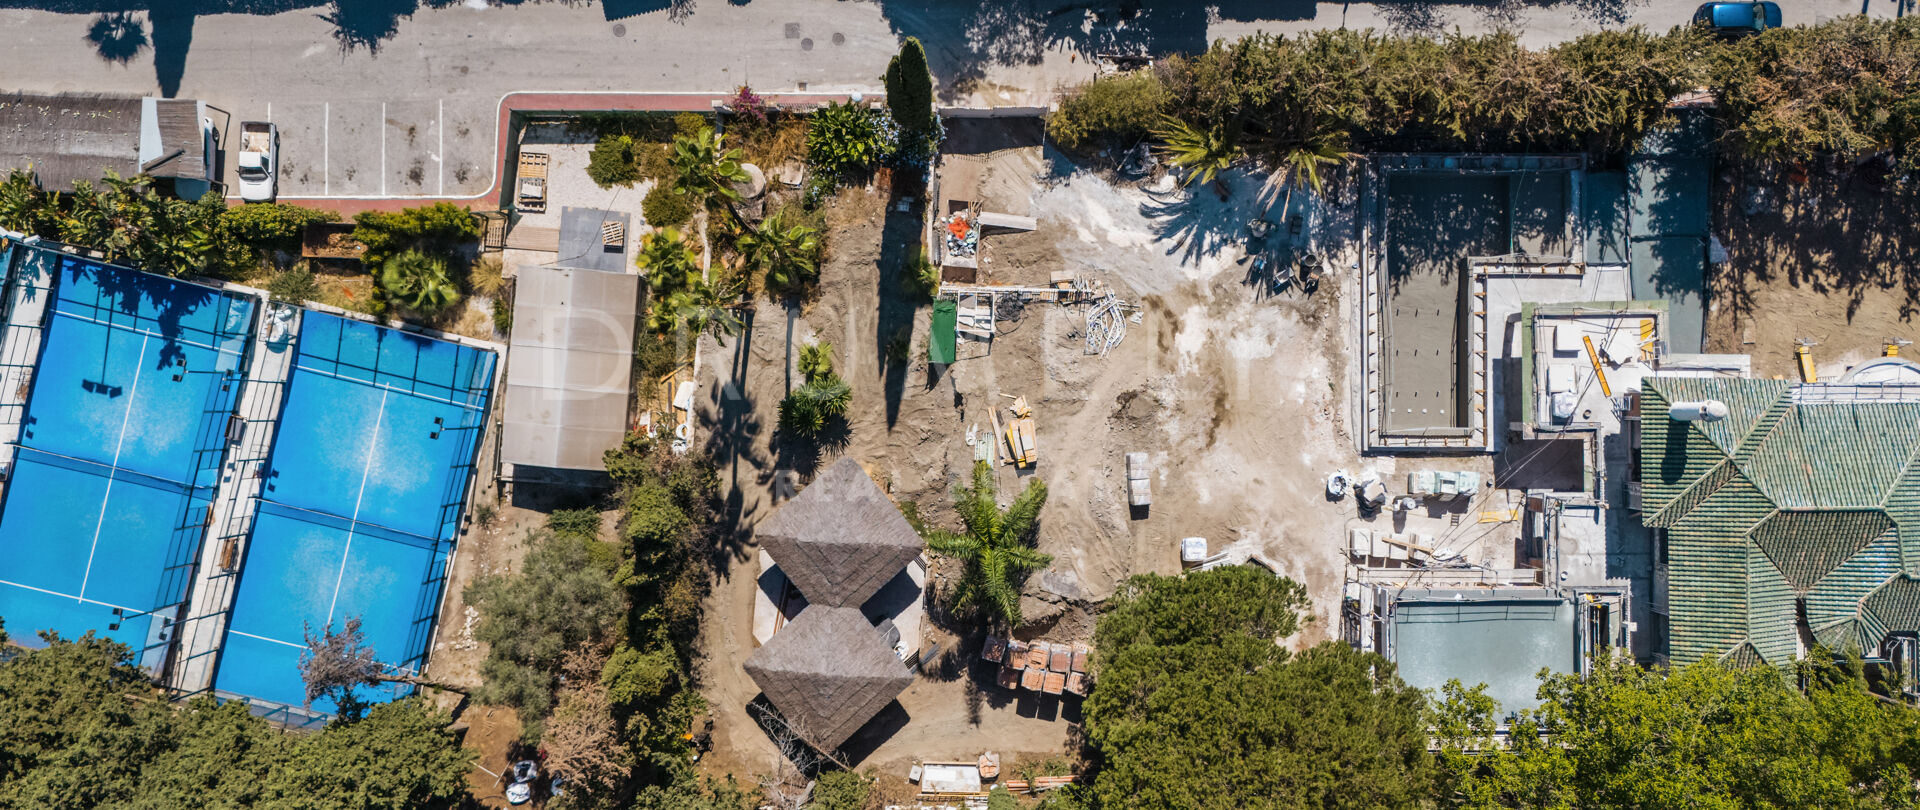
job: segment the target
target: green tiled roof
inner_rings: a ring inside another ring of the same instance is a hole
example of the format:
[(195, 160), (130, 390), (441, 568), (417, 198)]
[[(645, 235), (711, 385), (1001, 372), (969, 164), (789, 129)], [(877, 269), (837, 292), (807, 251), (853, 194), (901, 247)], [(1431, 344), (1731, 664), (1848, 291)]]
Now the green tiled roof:
[[(1897, 575), (1920, 567), (1920, 403), (1793, 402), (1792, 386), (1784, 381), (1654, 376), (1643, 381), (1640, 461), (1644, 524), (1668, 529), (1669, 657), (1680, 664), (1707, 657), (1782, 664), (1799, 650), (1798, 617), (1803, 599), (1807, 625), (1820, 643), (1874, 650), (1887, 632), (1920, 630), (1920, 580)], [(1664, 416), (1671, 402), (1708, 399), (1726, 403), (1730, 416), (1716, 421), (1678, 422)]]
[(1747, 623), (1748, 638), (1763, 659), (1770, 661), (1786, 661), (1793, 657), (1798, 647), (1796, 620), (1797, 603), (1795, 590), (1764, 553), (1749, 543), (1747, 550), (1747, 585), (1749, 593)]
[(1890, 581), (1866, 599), (1863, 612), (1889, 630), (1910, 630), (1920, 627), (1920, 579), (1901, 576)]
[(1750, 536), (1755, 544), (1797, 590), (1804, 590), (1892, 528), (1891, 520), (1880, 510), (1780, 510), (1751, 530)]
[(1920, 404), (1866, 403), (1789, 406), (1742, 466), (1762, 489), (1783, 509), (1879, 507), (1906, 470), (1920, 436)]
[(1808, 622), (1815, 629), (1836, 621), (1851, 621), (1858, 618), (1863, 600), (1899, 572), (1899, 539), (1896, 531), (1890, 530), (1841, 564), (1806, 591), (1805, 597)]

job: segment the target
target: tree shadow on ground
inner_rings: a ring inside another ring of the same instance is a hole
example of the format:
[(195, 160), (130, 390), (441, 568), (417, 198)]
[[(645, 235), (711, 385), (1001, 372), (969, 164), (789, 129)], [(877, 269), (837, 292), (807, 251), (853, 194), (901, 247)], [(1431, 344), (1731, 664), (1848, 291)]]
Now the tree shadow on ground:
[(1897, 318), (1907, 322), (1920, 312), (1920, 241), (1904, 238), (1920, 208), (1920, 201), (1886, 187), (1883, 167), (1871, 159), (1858, 162), (1835, 158), (1803, 168), (1735, 161), (1714, 186), (1714, 231), (1724, 238), (1729, 261), (1709, 268), (1707, 287), (1715, 304), (1740, 320), (1754, 317), (1755, 293), (1761, 288), (1783, 285), (1826, 296), (1845, 296), (1844, 317), (1850, 324), (1870, 295), (1898, 298)]
[(911, 366), (911, 356), (902, 357), (889, 352), (889, 344), (904, 337), (910, 353), (912, 331), (917, 312), (928, 303), (923, 296), (916, 295), (905, 271), (910, 258), (917, 257), (922, 248), (924, 204), (915, 199), (904, 212), (890, 202), (886, 211), (877, 266), (880, 291), (878, 316), (875, 327), (875, 360), (882, 376), (886, 413), (886, 425), (890, 431), (897, 423)]
[(90, 25), (86, 38), (95, 48), (99, 56), (106, 61), (124, 65), (147, 49), (151, 43), (147, 35), (144, 22), (129, 12), (117, 12), (98, 15)]
[(1214, 21), (1296, 21), (1313, 19), (1316, 5), (1312, 0), (1218, 0), (1204, 4), (1190, 0), (1122, 0), (1092, 4), (1079, 0), (981, 0), (969, 4), (937, 0), (881, 0), (882, 12), (897, 35), (917, 37), (924, 44), (943, 102), (965, 95), (991, 68), (1038, 65), (1049, 51), (1072, 51), (1086, 58), (1105, 53), (1162, 55), (1203, 51), (1208, 45), (1208, 28)]
[(718, 462), (717, 474), (728, 482), (722, 488), (726, 494), (718, 508), (710, 553), (710, 566), (716, 574), (725, 577), (734, 563), (746, 561), (752, 541), (750, 526), (757, 522), (757, 509), (745, 503), (746, 482), (741, 479), (750, 476), (757, 485), (774, 484), (780, 469), (759, 457), (753, 445), (762, 430), (772, 429), (763, 423), (757, 411), (759, 393), (750, 391), (748, 385), (756, 311), (748, 310), (741, 315), (741, 330), (728, 349), (731, 353), (728, 366), (709, 403), (708, 417), (711, 429), (706, 433), (704, 451)]

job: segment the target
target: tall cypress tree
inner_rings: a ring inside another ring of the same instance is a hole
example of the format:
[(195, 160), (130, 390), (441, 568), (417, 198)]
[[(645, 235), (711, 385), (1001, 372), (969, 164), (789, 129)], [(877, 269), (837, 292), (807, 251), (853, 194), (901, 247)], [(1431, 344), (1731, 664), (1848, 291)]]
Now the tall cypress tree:
[(933, 124), (933, 83), (923, 47), (917, 38), (908, 37), (897, 55), (890, 61), (884, 79), (888, 97), (888, 105), (896, 122), (905, 130), (922, 133), (931, 131)]

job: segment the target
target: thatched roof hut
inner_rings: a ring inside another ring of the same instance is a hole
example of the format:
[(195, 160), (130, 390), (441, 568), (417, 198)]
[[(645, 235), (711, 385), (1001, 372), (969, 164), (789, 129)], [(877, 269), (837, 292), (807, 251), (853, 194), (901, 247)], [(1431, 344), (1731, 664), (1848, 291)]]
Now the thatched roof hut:
[(843, 458), (756, 528), (756, 539), (811, 604), (853, 608), (861, 606), (922, 552), (925, 543), (902, 516), (894, 503), (852, 458)]
[(833, 751), (912, 683), (913, 675), (859, 609), (813, 603), (746, 661), (745, 670), (786, 720), (809, 743), (823, 751)]

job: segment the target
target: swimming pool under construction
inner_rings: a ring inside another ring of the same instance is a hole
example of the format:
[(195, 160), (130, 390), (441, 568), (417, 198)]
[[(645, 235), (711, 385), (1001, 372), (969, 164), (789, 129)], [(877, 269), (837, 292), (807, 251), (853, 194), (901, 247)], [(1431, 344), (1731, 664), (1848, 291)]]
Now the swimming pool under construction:
[[(308, 707), (298, 665), (308, 633), (360, 619), (366, 642), (391, 673), (418, 676), (424, 667), (490, 404), (498, 347), (396, 329), (344, 315), (274, 303), (246, 288), (208, 286), (109, 265), (53, 246), (0, 239), (6, 282), (0, 334), (0, 560), (0, 614), (12, 639), (33, 645), (40, 630), (71, 638), (91, 631), (129, 645), (140, 663), (177, 692), (243, 699), (298, 724), (334, 709), (324, 698)], [(363, 690), (362, 700), (385, 700), (411, 689)]]

